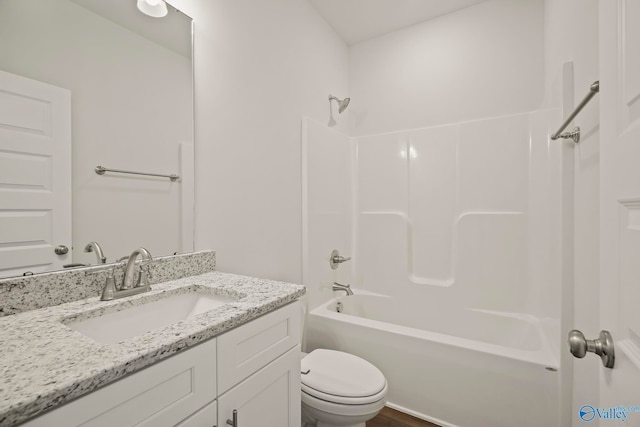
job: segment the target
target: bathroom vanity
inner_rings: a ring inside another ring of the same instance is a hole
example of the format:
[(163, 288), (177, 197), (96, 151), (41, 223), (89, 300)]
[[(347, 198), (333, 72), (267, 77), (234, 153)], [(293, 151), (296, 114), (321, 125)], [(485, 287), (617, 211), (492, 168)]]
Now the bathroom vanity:
[(299, 371), (300, 349), (300, 313), (299, 302), (295, 302), (183, 351), (176, 355), (139, 371), (26, 423), (24, 427), (42, 427), (79, 425), (102, 426), (138, 426), (159, 427), (163, 426), (200, 427), (225, 426), (236, 410), (237, 426), (274, 426), (283, 427), (300, 425), (300, 376)]
[[(100, 301), (95, 297), (30, 311), (0, 318), (0, 379), (3, 385), (0, 391), (0, 426), (129, 426), (232, 426), (235, 412), (236, 426), (300, 426), (300, 298), (305, 292), (302, 286), (212, 271), (204, 274), (155, 284), (150, 292), (114, 301)], [(144, 324), (144, 307), (173, 298), (195, 294), (221, 297), (219, 306), (158, 328), (131, 332), (133, 336), (108, 344), (75, 326), (102, 318), (115, 325), (109, 316), (136, 313), (131, 319), (132, 331), (136, 324)]]

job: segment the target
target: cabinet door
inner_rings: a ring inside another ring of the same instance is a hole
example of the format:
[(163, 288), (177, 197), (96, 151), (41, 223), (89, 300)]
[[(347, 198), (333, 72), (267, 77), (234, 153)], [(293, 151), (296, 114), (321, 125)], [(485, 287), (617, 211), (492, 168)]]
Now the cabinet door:
[(227, 421), (232, 419), (233, 410), (237, 410), (237, 427), (300, 427), (301, 421), (300, 370), (300, 346), (298, 345), (237, 385), (221, 396), (218, 401), (218, 426), (227, 426)]
[(175, 426), (176, 427), (216, 427), (217, 417), (217, 403), (218, 402), (214, 401), (203, 408), (185, 420)]
[[(216, 340), (212, 339), (115, 382), (28, 422), (24, 427), (69, 427), (73, 426), (94, 427), (125, 427), (129, 426), (150, 427), (172, 427), (212, 401), (216, 398)], [(212, 419), (211, 426), (215, 423)]]

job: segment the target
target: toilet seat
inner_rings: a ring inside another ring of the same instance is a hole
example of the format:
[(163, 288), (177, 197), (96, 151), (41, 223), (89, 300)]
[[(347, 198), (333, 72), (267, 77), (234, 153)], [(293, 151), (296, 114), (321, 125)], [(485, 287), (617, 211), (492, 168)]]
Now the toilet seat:
[(323, 349), (317, 349), (312, 352), (301, 361), (301, 387), (304, 394), (323, 401), (341, 405), (364, 405), (377, 402), (385, 398), (388, 386), (384, 375), (373, 365), (367, 361), (354, 355), (338, 351)]
[(316, 398), (306, 393), (302, 392), (302, 404), (303, 412), (310, 412), (317, 415), (320, 412), (334, 416), (359, 417), (363, 417), (367, 420), (376, 415), (384, 406), (386, 402), (385, 397), (375, 402), (367, 404), (344, 404), (331, 402)]

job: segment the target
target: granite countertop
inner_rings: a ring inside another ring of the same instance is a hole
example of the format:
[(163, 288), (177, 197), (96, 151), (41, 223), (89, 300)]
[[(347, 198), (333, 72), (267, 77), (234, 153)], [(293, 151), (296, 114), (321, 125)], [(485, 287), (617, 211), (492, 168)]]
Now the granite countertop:
[[(153, 285), (151, 291), (123, 299), (104, 302), (95, 297), (0, 318), (0, 426), (13, 426), (145, 367), (293, 301), (306, 293), (304, 286), (218, 272), (212, 272)], [(103, 345), (69, 328), (64, 322), (68, 323), (94, 317), (103, 313), (118, 311), (175, 294), (187, 293), (194, 290), (232, 297), (237, 299), (216, 309), (115, 344)]]

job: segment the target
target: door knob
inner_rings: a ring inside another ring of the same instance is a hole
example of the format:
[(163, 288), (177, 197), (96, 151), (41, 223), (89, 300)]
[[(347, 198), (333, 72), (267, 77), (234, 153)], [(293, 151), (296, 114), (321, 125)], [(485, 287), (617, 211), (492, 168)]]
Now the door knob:
[(64, 255), (68, 253), (69, 249), (67, 246), (63, 245), (58, 245), (54, 250), (55, 254), (60, 255)]
[(572, 330), (569, 334), (568, 341), (571, 354), (577, 358), (583, 358), (589, 352), (595, 353), (601, 357), (603, 365), (607, 368), (614, 368), (615, 356), (613, 339), (611, 335), (608, 331), (604, 330), (601, 331), (598, 339), (592, 340), (586, 340), (582, 332), (578, 330)]

